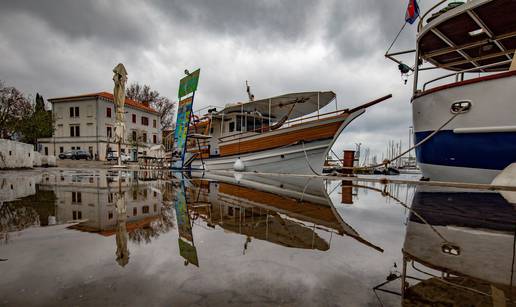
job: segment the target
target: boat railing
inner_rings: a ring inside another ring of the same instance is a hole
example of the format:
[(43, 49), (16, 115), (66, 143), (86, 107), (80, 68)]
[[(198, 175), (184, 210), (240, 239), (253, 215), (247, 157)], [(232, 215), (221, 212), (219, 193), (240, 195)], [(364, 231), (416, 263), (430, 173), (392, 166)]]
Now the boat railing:
[(425, 19), (427, 15), (435, 10), (439, 7), (444, 3), (448, 1), (449, 0), (442, 0), (440, 1), (425, 12), (420, 18), (420, 20), (418, 24), (418, 32), (420, 32), (422, 30), (423, 26), (424, 19)]
[(467, 69), (437, 77), (428, 81), (424, 83), (422, 90), (423, 91), (425, 91), (427, 86), (428, 85), (434, 82), (450, 77), (455, 76), (455, 82), (459, 82), (459, 76), (464, 73), (473, 71), (477, 72), (479, 69), (483, 69), (498, 66), (509, 63), (513, 60), (506, 60), (504, 61), (498, 62), (484, 65)]
[[(276, 130), (282, 129), (285, 127), (291, 127), (291, 126), (303, 123), (314, 122), (314, 121), (327, 119), (333, 116), (338, 116), (337, 113), (343, 113), (348, 109), (340, 109), (332, 112), (322, 113), (307, 117), (302, 117), (287, 121), (281, 127)], [(256, 134), (252, 134), (247, 136), (241, 136), (247, 134), (251, 132), (258, 132), (260, 133), (274, 131), (270, 126), (264, 126), (259, 128), (234, 134), (219, 137), (219, 141), (223, 141), (229, 138), (242, 138), (254, 136)]]

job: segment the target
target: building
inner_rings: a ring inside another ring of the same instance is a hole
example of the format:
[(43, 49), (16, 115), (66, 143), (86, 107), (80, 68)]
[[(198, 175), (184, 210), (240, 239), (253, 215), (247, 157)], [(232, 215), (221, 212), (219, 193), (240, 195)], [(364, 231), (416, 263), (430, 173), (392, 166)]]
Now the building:
[[(105, 160), (108, 152), (117, 150), (114, 137), (115, 119), (115, 107), (112, 93), (100, 92), (91, 94), (47, 99), (51, 103), (54, 122), (54, 133), (52, 137), (38, 139), (38, 150), (45, 155), (57, 155), (68, 150), (81, 149), (88, 151), (98, 160)], [(147, 104), (126, 98), (125, 103), (125, 117), (126, 133), (121, 151), (128, 154), (135, 160), (138, 154), (145, 155), (147, 148), (155, 144), (161, 144), (159, 113)]]

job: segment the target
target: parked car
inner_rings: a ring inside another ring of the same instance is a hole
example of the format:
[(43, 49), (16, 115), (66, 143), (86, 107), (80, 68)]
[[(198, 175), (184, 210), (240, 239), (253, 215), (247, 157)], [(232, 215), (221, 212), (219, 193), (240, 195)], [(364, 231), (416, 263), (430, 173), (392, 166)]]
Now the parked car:
[(73, 154), (76, 151), (74, 150), (70, 150), (59, 154), (58, 157), (61, 159), (71, 159)]
[[(114, 151), (110, 151), (112, 152), (108, 152), (106, 159), (109, 161), (117, 161), (118, 159), (118, 152)], [(121, 157), (122, 162), (128, 162), (132, 160), (130, 156), (122, 152)]]
[(75, 151), (74, 151), (71, 157), (71, 159), (79, 160), (80, 159), (90, 160), (92, 159), (92, 155), (89, 152), (85, 150), (77, 150)]

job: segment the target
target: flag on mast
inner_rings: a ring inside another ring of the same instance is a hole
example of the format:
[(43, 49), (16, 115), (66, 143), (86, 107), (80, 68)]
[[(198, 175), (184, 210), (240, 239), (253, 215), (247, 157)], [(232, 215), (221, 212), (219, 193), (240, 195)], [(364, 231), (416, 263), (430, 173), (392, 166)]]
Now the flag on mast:
[(411, 24), (413, 24), (419, 15), (419, 7), (417, 3), (417, 0), (409, 0), (409, 2), (406, 13), (405, 17), (405, 21)]

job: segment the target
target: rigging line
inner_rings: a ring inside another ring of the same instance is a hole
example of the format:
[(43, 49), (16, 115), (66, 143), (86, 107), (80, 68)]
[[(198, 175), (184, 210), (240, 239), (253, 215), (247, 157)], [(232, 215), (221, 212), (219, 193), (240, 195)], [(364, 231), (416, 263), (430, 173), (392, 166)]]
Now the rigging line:
[(386, 52), (387, 55), (397, 40), (399, 36), (405, 27), (407, 23), (408, 22), (404, 22), (401, 28), (398, 33), (395, 37), (391, 44)]

